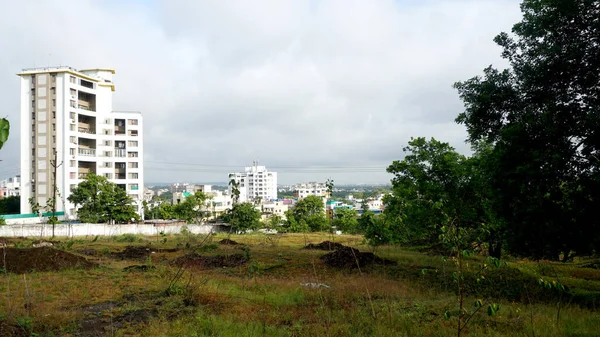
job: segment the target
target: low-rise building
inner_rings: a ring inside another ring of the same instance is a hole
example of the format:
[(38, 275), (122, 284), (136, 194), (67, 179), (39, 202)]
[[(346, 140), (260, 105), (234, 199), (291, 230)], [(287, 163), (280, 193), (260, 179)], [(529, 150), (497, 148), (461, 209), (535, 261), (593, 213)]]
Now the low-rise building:
[(294, 186), (294, 197), (301, 199), (311, 195), (314, 195), (322, 197), (327, 197), (328, 195), (327, 187), (325, 183), (313, 182), (304, 183), (298, 184)]
[(0, 198), (3, 198), (13, 196), (20, 196), (21, 176), (19, 175), (0, 181)]

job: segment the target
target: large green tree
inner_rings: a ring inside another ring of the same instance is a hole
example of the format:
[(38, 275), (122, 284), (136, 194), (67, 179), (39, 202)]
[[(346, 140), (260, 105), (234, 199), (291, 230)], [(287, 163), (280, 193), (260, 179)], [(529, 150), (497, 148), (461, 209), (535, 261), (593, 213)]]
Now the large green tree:
[(593, 0), (525, 0), (522, 4), (523, 20), (513, 26), (512, 34), (500, 33), (494, 41), (503, 48), (502, 56), (511, 64), (508, 69), (485, 68), (483, 75), (455, 84), (466, 110), (458, 116), (457, 122), (466, 125), (470, 142), (488, 141), (494, 146), (486, 165), (494, 195), (494, 207), (504, 221), (509, 248), (515, 253), (539, 258), (568, 259), (572, 253), (585, 254), (599, 249), (600, 225), (595, 209), (600, 196), (599, 148), (600, 140), (600, 2)]
[(0, 149), (1, 149), (8, 139), (10, 128), (10, 124), (8, 120), (4, 118), (0, 118)]
[(261, 218), (261, 214), (259, 210), (257, 210), (254, 204), (250, 202), (245, 202), (243, 203), (238, 203), (234, 204), (231, 210), (222, 216), (222, 220), (230, 224), (236, 231), (243, 232), (250, 230), (258, 229), (261, 225), (260, 218)]
[(173, 207), (173, 212), (176, 218), (187, 221), (188, 223), (199, 222), (201, 218), (205, 215), (211, 211), (209, 209), (206, 203), (208, 196), (201, 191), (196, 191), (195, 193), (190, 195), (186, 197), (184, 201), (174, 206)]
[(20, 212), (20, 197), (18, 196), (11, 196), (4, 198), (0, 199), (0, 214), (19, 214)]
[(406, 154), (403, 160), (394, 162), (387, 168), (388, 172), (394, 175), (392, 181), (392, 193), (385, 197), (386, 208), (385, 212), (388, 220), (396, 224), (394, 232), (395, 240), (404, 242), (417, 241), (432, 243), (437, 242), (442, 226), (449, 223), (465, 228), (477, 228), (481, 222), (479, 209), (480, 203), (476, 192), (478, 187), (474, 178), (475, 172), (475, 167), (470, 159), (458, 153), (447, 143), (440, 142), (432, 138), (428, 142), (424, 137), (409, 140), (408, 146), (403, 149)]
[(323, 199), (319, 196), (311, 195), (297, 201), (295, 205), (291, 209), (286, 212), (287, 226), (290, 231), (301, 232), (309, 230), (312, 231), (322, 231), (327, 229), (329, 225), (325, 215)]
[(78, 207), (77, 215), (82, 222), (97, 223), (125, 223), (132, 220), (130, 219), (139, 220), (139, 217), (133, 204), (133, 200), (127, 195), (124, 189), (109, 181), (104, 177), (89, 173), (85, 180), (80, 183), (71, 193), (68, 200), (73, 203)]
[(357, 211), (353, 209), (341, 208), (335, 210), (333, 217), (334, 217), (333, 221), (333, 225), (337, 229), (345, 233), (353, 234), (357, 234), (359, 232)]

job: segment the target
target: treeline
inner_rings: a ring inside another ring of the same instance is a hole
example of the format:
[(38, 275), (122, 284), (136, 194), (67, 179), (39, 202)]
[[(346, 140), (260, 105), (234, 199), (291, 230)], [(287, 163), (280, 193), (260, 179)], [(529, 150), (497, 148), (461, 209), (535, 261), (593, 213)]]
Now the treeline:
[(0, 214), (19, 214), (20, 212), (20, 197), (18, 196), (8, 196), (10, 197), (0, 198)]
[(513, 27), (512, 34), (501, 33), (494, 40), (503, 49), (502, 56), (510, 65), (508, 69), (485, 68), (483, 75), (454, 84), (466, 109), (455, 120), (465, 126), (475, 155), (468, 158), (460, 155), (446, 143), (421, 138), (413, 139), (405, 149), (407, 154), (404, 160), (394, 162), (387, 170), (394, 175), (392, 194), (387, 198), (386, 221), (392, 229), (392, 241), (408, 242), (413, 241), (436, 242), (450, 230), (473, 242), (485, 242), (493, 256), (499, 256), (502, 248), (515, 255), (565, 261), (577, 255), (598, 254), (600, 247), (600, 226), (596, 210), (600, 197), (600, 46), (598, 42), (600, 9), (597, 1), (525, 0), (522, 5), (524, 19)]

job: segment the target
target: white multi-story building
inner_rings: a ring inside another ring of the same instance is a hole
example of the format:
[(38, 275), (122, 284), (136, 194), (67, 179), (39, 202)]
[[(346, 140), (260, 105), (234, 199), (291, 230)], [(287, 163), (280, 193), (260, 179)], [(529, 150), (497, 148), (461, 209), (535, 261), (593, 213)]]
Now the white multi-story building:
[(308, 196), (313, 195), (324, 197), (328, 195), (327, 187), (325, 183), (311, 182), (303, 183), (295, 185), (294, 190), (294, 196), (299, 199), (302, 199)]
[(21, 182), (20, 175), (16, 175), (18, 176), (13, 177), (0, 181), (0, 198), (15, 196), (19, 196), (20, 194), (20, 186)]
[(103, 176), (124, 189), (137, 204), (139, 212), (143, 214), (141, 203), (143, 199), (143, 126), (141, 112), (117, 112), (112, 110), (112, 97), (115, 87), (112, 78), (115, 70), (102, 68), (79, 70), (68, 67), (45, 68), (25, 69), (17, 75), (21, 78), (21, 209), (21, 213), (31, 213), (31, 208), (28, 200), (31, 196), (43, 208), (54, 194), (54, 184), (56, 187), (57, 211), (64, 211), (67, 216), (74, 215), (76, 211), (74, 205), (67, 200), (71, 192), (88, 174), (93, 173)]
[[(235, 180), (239, 185), (239, 192), (240, 190), (239, 202), (244, 202), (258, 199), (265, 200), (272, 200), (277, 198), (277, 172), (269, 172), (265, 166), (258, 166), (258, 161), (254, 161), (252, 166), (246, 167), (244, 172), (232, 173), (229, 174), (229, 180)], [(232, 187), (230, 183), (229, 189), (229, 193), (232, 194)]]

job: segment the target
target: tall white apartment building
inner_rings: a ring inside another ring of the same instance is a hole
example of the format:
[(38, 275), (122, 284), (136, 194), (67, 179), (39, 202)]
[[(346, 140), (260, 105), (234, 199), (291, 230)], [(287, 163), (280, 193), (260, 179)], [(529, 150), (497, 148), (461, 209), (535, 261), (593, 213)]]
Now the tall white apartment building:
[(327, 187), (325, 183), (311, 182), (306, 183), (296, 184), (294, 187), (294, 196), (299, 199), (302, 199), (310, 195), (314, 195), (322, 197), (326, 197), (328, 194)]
[(33, 197), (43, 209), (53, 195), (54, 171), (56, 166), (57, 211), (64, 211), (67, 216), (76, 214), (75, 206), (68, 201), (69, 194), (88, 174), (93, 173), (107, 178), (126, 190), (127, 194), (137, 203), (139, 212), (143, 214), (141, 203), (143, 199), (143, 126), (141, 112), (117, 112), (112, 110), (112, 97), (115, 87), (112, 78), (115, 70), (102, 68), (79, 70), (63, 66), (46, 68), (25, 69), (19, 74), (21, 82), (21, 213), (32, 213), (28, 199)]
[[(245, 168), (244, 172), (232, 173), (229, 174), (229, 180), (235, 180), (239, 185), (239, 192), (240, 190), (239, 202), (253, 201), (259, 198), (262, 200), (270, 200), (277, 199), (277, 172), (269, 172), (265, 166), (258, 166), (258, 161), (254, 161), (252, 166)], [(232, 193), (232, 186), (229, 184), (229, 192)]]

